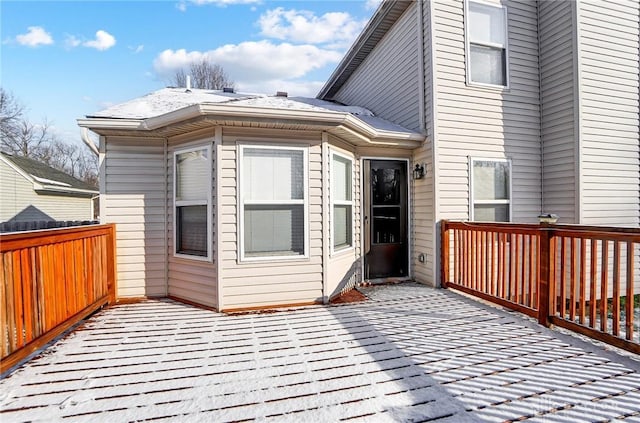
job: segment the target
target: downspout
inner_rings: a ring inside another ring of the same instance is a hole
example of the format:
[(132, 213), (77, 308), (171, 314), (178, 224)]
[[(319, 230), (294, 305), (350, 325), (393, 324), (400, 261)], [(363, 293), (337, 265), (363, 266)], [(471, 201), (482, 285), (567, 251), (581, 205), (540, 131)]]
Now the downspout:
[(418, 57), (419, 61), (418, 65), (419, 79), (419, 96), (420, 100), (419, 107), (419, 114), (420, 112), (419, 121), (420, 129), (423, 134), (426, 134), (426, 119), (425, 112), (426, 108), (425, 81), (425, 71), (424, 62), (425, 58), (424, 51), (424, 6), (423, 1), (418, 1), (417, 4), (418, 12), (417, 10), (418, 20)]
[(572, 32), (573, 42), (573, 55), (574, 67), (573, 71), (574, 77), (573, 85), (574, 93), (574, 134), (575, 142), (574, 159), (575, 167), (574, 171), (575, 179), (574, 183), (575, 199), (574, 210), (575, 215), (573, 224), (583, 224), (583, 191), (582, 168), (582, 145), (583, 141), (582, 120), (582, 87), (581, 72), (582, 68), (580, 36), (580, 0), (572, 2), (572, 20), (573, 28)]
[(432, 136), (431, 144), (433, 167), (432, 165), (433, 183), (433, 214), (434, 218), (433, 225), (433, 251), (435, 252), (432, 278), (436, 287), (441, 286), (440, 275), (440, 231), (438, 221), (440, 217), (439, 208), (440, 203), (438, 186), (439, 180), (438, 154), (437, 143), (437, 80), (436, 57), (436, 45), (434, 23), (434, 0), (429, 1), (429, 14), (428, 29), (430, 32), (430, 59), (431, 78), (430, 82), (431, 88), (431, 112)]
[(322, 145), (321, 149), (322, 153), (322, 231), (322, 281), (323, 303), (326, 304), (329, 302), (328, 281), (329, 254), (330, 249), (329, 228), (329, 198), (328, 191), (329, 177), (328, 173), (329, 163), (329, 157), (328, 136), (327, 132), (322, 132)]
[(164, 249), (165, 253), (164, 262), (165, 296), (168, 296), (169, 292), (168, 287), (169, 283), (168, 270), (168, 264), (170, 253), (169, 249), (168, 234), (168, 209), (167, 202), (169, 190), (170, 185), (168, 179), (168, 138), (164, 137), (164, 142), (163, 150), (164, 156), (164, 177), (165, 185), (164, 212)]
[(540, 174), (541, 178), (540, 185), (541, 200), (539, 214), (545, 213), (545, 186), (544, 182), (545, 174), (544, 148), (543, 127), (543, 82), (541, 64), (541, 59), (540, 61), (542, 50), (540, 28), (540, 0), (536, 2), (537, 10), (536, 8), (537, 28), (538, 56), (538, 72), (539, 88), (538, 92), (539, 96), (539, 132), (540, 154), (540, 162), (541, 170)]
[[(221, 258), (222, 256), (222, 245), (220, 233), (222, 229), (221, 206), (222, 202), (219, 188), (222, 180), (222, 171), (221, 164), (223, 133), (223, 128), (217, 125), (214, 130), (214, 145), (212, 159), (215, 176), (215, 183), (213, 187), (214, 197), (213, 202), (215, 220), (214, 221), (214, 248), (213, 254), (215, 264), (217, 304), (217, 311), (223, 310), (224, 304), (222, 266)], [(236, 163), (236, 172), (238, 167)]]
[[(427, 135), (425, 111), (426, 111), (425, 74), (424, 59), (425, 61), (424, 48), (424, 8), (423, 1), (419, 0), (417, 4), (418, 43), (417, 48), (418, 52), (419, 104), (419, 121), (420, 131), (423, 135)], [(410, 177), (412, 165), (409, 165), (409, 179), (413, 192), (411, 196), (413, 203), (410, 208), (412, 217), (410, 226), (415, 232), (415, 222), (418, 212), (415, 207), (416, 195), (415, 180)], [(410, 248), (410, 253), (408, 275), (415, 280), (414, 269), (414, 261), (412, 255), (417, 254), (416, 241), (416, 235), (414, 232), (411, 236), (411, 244), (413, 244), (413, 248)], [(425, 148), (426, 136), (421, 148)], [(414, 164), (415, 162), (415, 149), (414, 151)]]
[(97, 157), (100, 153), (94, 142), (90, 139), (89, 135), (89, 131), (87, 127), (82, 127), (81, 130), (81, 138), (82, 140)]

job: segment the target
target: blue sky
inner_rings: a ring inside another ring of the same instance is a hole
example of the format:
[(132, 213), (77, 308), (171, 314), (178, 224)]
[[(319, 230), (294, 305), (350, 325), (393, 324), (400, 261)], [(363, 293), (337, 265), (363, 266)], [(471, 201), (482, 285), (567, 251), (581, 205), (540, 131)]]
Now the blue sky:
[(121, 102), (143, 95), (166, 86), (172, 74), (191, 60), (206, 57), (223, 66), (240, 91), (270, 93), (287, 90), (290, 95), (314, 96), (323, 84), (372, 14), (380, 0), (313, 1), (223, 0), (100, 1), (1, 1), (0, 6), (0, 84), (13, 94), (28, 108), (28, 116), (34, 123), (47, 119), (52, 123), (58, 136), (67, 142), (80, 142), (75, 119)]

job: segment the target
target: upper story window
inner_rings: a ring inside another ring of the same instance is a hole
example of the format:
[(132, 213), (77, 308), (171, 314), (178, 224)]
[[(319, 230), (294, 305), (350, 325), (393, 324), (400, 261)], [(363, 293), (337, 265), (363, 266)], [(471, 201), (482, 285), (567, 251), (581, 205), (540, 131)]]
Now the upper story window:
[(478, 2), (469, 0), (467, 6), (466, 40), (467, 44), (467, 81), (471, 84), (481, 84), (493, 86), (508, 86), (507, 10), (504, 6)]
[(307, 148), (270, 146), (240, 145), (239, 178), (240, 260), (250, 259), (299, 258), (308, 256), (308, 187)]
[(336, 153), (332, 153), (332, 191), (331, 195), (333, 224), (332, 229), (332, 252), (347, 249), (353, 246), (353, 159)]
[(211, 146), (200, 146), (192, 148), (177, 150), (174, 155), (174, 251), (176, 255), (205, 259), (211, 259), (210, 235), (211, 231), (211, 167)]
[(470, 159), (471, 177), (471, 195), (470, 220), (475, 221), (502, 222), (507, 222), (511, 221), (511, 162), (507, 159), (475, 159)]

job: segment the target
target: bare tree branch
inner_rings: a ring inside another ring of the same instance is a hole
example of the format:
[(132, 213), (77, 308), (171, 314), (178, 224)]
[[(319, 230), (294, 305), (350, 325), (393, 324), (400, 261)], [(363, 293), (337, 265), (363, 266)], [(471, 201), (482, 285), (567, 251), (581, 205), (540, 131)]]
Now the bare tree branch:
[(0, 87), (0, 149), (8, 153), (34, 159), (91, 184), (97, 184), (98, 166), (97, 157), (91, 152), (87, 146), (68, 143), (59, 140), (52, 128), (51, 123), (45, 119), (41, 124), (34, 124), (26, 118), (24, 106), (10, 93)]
[[(219, 90), (225, 88), (232, 88), (235, 84), (228, 76), (222, 67), (209, 61), (205, 57), (199, 61), (192, 62), (189, 67), (189, 74), (191, 78), (192, 87), (202, 89)], [(177, 87), (186, 87), (187, 72), (183, 69), (179, 69), (172, 77), (171, 84)]]

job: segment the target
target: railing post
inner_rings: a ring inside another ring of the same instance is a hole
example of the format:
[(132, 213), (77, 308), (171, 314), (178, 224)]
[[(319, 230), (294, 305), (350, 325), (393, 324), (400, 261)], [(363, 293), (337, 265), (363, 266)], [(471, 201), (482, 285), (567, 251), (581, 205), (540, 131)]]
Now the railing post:
[(109, 228), (106, 245), (107, 251), (106, 250), (107, 258), (107, 282), (108, 304), (113, 306), (116, 302), (116, 293), (117, 289), (116, 284), (117, 277), (116, 264), (117, 257), (116, 256), (116, 231), (115, 224), (109, 224)]
[(449, 254), (450, 250), (449, 235), (447, 225), (448, 221), (443, 219), (440, 223), (441, 227), (441, 267), (440, 269), (441, 285), (443, 288), (447, 288), (447, 284), (449, 271)]
[(547, 327), (550, 325), (549, 318), (550, 292), (550, 283), (553, 283), (553, 272), (552, 272), (554, 256), (552, 254), (552, 245), (551, 241), (552, 235), (552, 229), (545, 225), (541, 225), (540, 234), (540, 268), (539, 275), (538, 298), (538, 323)]

